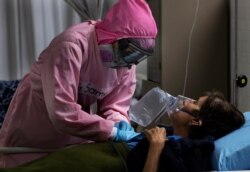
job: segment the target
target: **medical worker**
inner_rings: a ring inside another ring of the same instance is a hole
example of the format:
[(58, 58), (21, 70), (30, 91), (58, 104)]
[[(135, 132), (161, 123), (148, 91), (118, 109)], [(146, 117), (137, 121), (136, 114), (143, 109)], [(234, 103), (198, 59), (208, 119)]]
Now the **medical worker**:
[[(136, 64), (147, 57), (152, 55), (154, 47), (157, 30), (156, 24), (148, 5), (144, 0), (120, 0), (111, 9), (102, 21), (88, 21), (71, 27), (53, 39), (49, 45), (40, 55), (38, 59), (33, 65), (30, 72), (23, 78), (13, 98), (9, 108), (3, 125), (0, 131), (0, 147), (29, 147), (43, 149), (61, 148), (70, 145), (110, 140), (127, 142), (137, 134), (130, 125), (130, 123), (127, 112), (129, 109), (131, 99), (135, 90), (136, 82)], [(21, 154), (0, 154), (0, 167), (13, 167), (46, 155), (46, 153), (25, 153)], [(97, 108), (95, 113), (92, 113), (90, 106), (97, 102)]]

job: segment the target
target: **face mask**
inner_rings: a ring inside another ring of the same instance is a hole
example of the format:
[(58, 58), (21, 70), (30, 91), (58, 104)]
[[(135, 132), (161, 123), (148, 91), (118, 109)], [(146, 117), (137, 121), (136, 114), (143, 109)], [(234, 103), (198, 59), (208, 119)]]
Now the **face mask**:
[(112, 44), (103, 44), (105, 45), (101, 45), (99, 46), (100, 50), (100, 53), (102, 61), (104, 65), (105, 66), (111, 68), (115, 68), (126, 67), (130, 68), (131, 66), (131, 64), (128, 64), (122, 60), (121, 56), (120, 56), (118, 51), (114, 49)]
[(101, 45), (99, 46), (100, 50), (100, 54), (104, 65), (107, 67), (115, 68), (126, 67), (131, 68), (131, 67), (134, 63), (135, 65), (137, 64), (148, 57), (149, 56), (153, 54), (153, 52), (148, 52), (144, 50), (141, 49), (127, 40), (126, 39), (122, 39), (118, 41), (118, 44), (107, 44)]

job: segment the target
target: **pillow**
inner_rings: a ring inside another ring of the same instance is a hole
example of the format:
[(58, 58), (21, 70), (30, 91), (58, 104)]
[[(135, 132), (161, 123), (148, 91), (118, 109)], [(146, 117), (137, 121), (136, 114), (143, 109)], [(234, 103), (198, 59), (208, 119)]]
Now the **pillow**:
[(214, 170), (222, 171), (231, 170), (245, 170), (250, 169), (250, 163), (249, 159), (250, 151), (250, 112), (244, 112), (245, 120), (246, 120), (244, 125), (240, 128), (219, 139), (215, 141), (215, 149), (212, 156), (212, 165)]

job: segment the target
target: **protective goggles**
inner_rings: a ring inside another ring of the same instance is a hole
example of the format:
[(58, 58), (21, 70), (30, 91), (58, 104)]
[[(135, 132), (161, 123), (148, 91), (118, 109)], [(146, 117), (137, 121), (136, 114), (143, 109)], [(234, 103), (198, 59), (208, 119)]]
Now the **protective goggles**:
[(141, 48), (131, 41), (132, 40), (126, 39), (120, 39), (122, 40), (118, 40), (118, 43), (114, 45), (110, 44), (102, 45), (99, 46), (101, 54), (101, 57), (105, 65), (105, 66), (113, 68), (127, 67), (130, 68), (134, 63), (135, 65), (137, 64), (148, 57), (153, 55), (153, 49), (149, 50), (145, 50)]

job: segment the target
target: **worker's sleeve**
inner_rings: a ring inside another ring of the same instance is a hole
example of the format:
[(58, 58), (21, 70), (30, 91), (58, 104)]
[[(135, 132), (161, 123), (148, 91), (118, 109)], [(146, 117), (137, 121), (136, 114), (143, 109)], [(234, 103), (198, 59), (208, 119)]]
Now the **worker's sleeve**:
[(81, 105), (77, 104), (78, 94), (78, 87), (80, 75), (81, 67), (84, 62), (83, 50), (77, 44), (70, 42), (64, 42), (56, 46), (51, 48), (50, 52), (47, 56), (44, 65), (44, 69), (42, 72), (42, 83), (46, 106), (52, 123), (59, 132), (66, 134), (82, 137), (82, 138), (96, 141), (100, 141), (107, 140), (111, 133), (114, 123), (115, 122), (106, 120), (99, 116), (94, 114), (90, 114), (82, 110), (81, 109)]
[(131, 69), (125, 69), (123, 68), (122, 70), (118, 71), (119, 83), (112, 91), (111, 93), (106, 96), (102, 100), (98, 101), (98, 105), (99, 109), (98, 108), (98, 113), (106, 119), (111, 120), (115, 122), (121, 121), (121, 120), (129, 122), (128, 112), (131, 102), (136, 86), (136, 69), (134, 65)]

